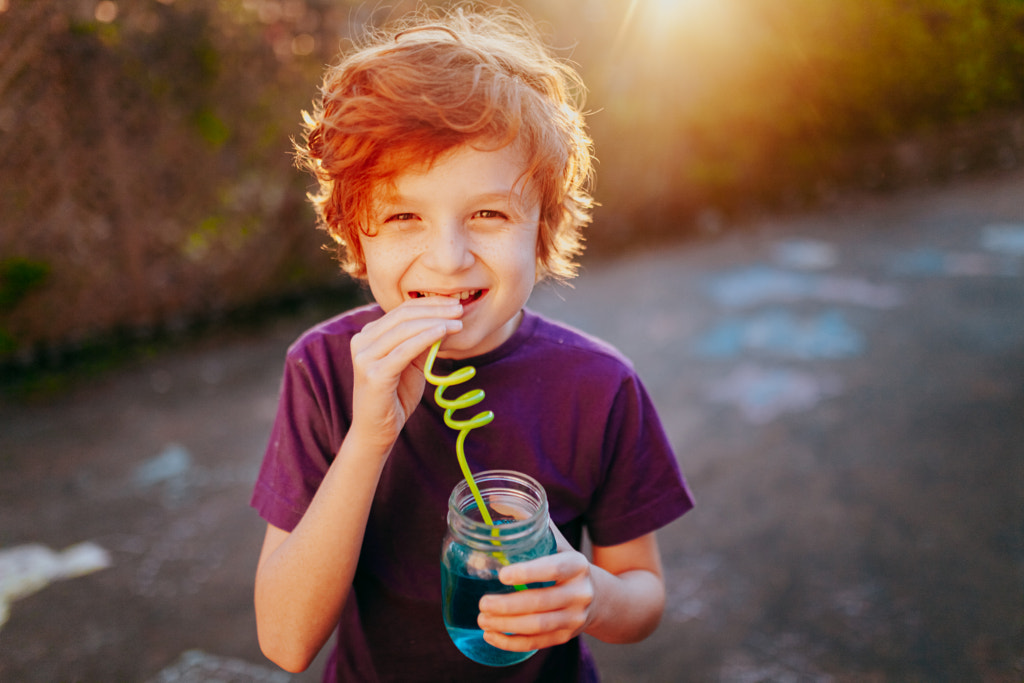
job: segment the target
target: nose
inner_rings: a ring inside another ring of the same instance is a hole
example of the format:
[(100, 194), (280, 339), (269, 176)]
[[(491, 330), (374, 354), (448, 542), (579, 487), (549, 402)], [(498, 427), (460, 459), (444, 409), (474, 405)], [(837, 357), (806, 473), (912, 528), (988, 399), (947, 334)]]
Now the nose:
[(471, 246), (471, 241), (466, 227), (459, 222), (451, 221), (438, 226), (430, 232), (422, 258), (425, 265), (437, 272), (446, 274), (460, 272), (470, 267), (475, 259)]

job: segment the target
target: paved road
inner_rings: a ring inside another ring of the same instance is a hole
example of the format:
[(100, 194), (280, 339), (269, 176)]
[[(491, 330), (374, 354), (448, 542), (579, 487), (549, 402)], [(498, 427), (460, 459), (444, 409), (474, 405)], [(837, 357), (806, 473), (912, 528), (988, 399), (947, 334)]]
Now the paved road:
[[(1024, 666), (1024, 173), (859, 202), (830, 211), (746, 225), (693, 243), (638, 252), (611, 264), (590, 264), (574, 289), (539, 290), (532, 305), (615, 343), (634, 359), (654, 396), (698, 499), (698, 509), (662, 532), (669, 604), (661, 628), (642, 645), (596, 647), (607, 681), (1021, 681)], [(11, 610), (0, 630), (0, 681), (286, 681), (258, 652), (250, 610), (252, 577), (262, 524), (245, 505), (273, 414), (282, 350), (311, 318), (303, 313), (255, 333), (224, 333), (123, 369), (41, 403), (0, 406), (0, 607)]]

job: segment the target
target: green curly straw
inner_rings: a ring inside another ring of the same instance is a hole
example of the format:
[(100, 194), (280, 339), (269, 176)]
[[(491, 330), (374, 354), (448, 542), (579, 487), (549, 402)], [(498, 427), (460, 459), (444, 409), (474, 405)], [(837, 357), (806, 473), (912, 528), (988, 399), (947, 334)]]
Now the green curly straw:
[[(445, 409), (444, 418), (446, 425), (459, 432), (456, 443), (456, 453), (460, 468), (485, 523), (492, 528), (492, 544), (500, 547), (499, 531), (492, 519), (466, 460), (464, 446), (467, 435), (473, 429), (487, 425), (494, 419), (494, 412), (484, 411), (466, 420), (457, 420), (453, 418), (453, 411), (474, 406), (484, 399), (484, 390), (476, 389), (465, 393), (453, 400), (444, 398), (443, 392), (446, 387), (466, 382), (475, 376), (476, 370), (471, 366), (466, 366), (445, 377), (435, 375), (432, 371), (441, 343), (440, 339), (430, 348), (424, 367), (424, 376), (427, 381), (436, 386), (434, 397), (437, 404)], [(504, 566), (510, 563), (502, 551), (498, 550), (492, 553)], [(515, 590), (526, 590), (526, 585), (516, 585)]]
[(464, 445), (469, 431), (489, 424), (494, 418), (493, 411), (484, 411), (467, 420), (454, 420), (453, 415), (455, 410), (471, 407), (484, 399), (484, 390), (476, 389), (465, 393), (453, 400), (447, 399), (442, 394), (447, 386), (463, 383), (475, 376), (476, 369), (470, 366), (464, 367), (445, 377), (436, 376), (432, 370), (442, 341), (438, 341), (430, 349), (424, 368), (424, 375), (427, 381), (436, 386), (434, 397), (437, 404), (445, 409), (444, 420), (447, 426), (459, 432), (456, 444), (456, 453), (460, 467), (475, 500), (484, 522), (489, 526), (495, 526), (466, 460)]

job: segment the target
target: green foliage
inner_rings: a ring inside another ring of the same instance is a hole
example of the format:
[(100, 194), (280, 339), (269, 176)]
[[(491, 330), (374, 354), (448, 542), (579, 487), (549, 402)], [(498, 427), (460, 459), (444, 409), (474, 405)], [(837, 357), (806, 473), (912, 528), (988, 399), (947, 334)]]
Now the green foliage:
[(228, 124), (213, 111), (205, 107), (197, 111), (194, 118), (194, 123), (204, 141), (213, 149), (217, 149), (221, 147), (228, 141), (231, 132)]
[(8, 355), (16, 351), (18, 346), (16, 338), (12, 334), (2, 327), (0, 327), (0, 356)]
[(50, 274), (50, 267), (45, 263), (21, 257), (15, 257), (0, 261), (0, 313), (12, 311), (15, 307), (33, 291), (43, 287)]
[[(14, 257), (0, 261), (0, 315), (10, 313), (34, 291), (43, 287), (50, 275), (50, 267), (45, 263), (21, 257)], [(18, 341), (15, 335), (4, 326), (0, 326), (0, 357), (15, 352), (18, 347)]]

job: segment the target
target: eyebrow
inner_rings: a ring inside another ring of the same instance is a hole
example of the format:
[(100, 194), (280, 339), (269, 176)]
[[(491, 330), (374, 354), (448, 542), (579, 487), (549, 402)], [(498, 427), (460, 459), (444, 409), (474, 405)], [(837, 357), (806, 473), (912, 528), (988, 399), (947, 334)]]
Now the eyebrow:
[(497, 201), (514, 203), (514, 198), (523, 196), (521, 193), (515, 192), (513, 188), (509, 188), (508, 190), (485, 192), (480, 193), (466, 198), (468, 202), (482, 202)]
[[(467, 204), (498, 202), (515, 206), (525, 203), (527, 200), (521, 192), (517, 192), (512, 188), (506, 189), (480, 192), (472, 195), (466, 195), (463, 201)], [(413, 206), (417, 205), (417, 198), (402, 195), (393, 190), (382, 194), (374, 204), (376, 209), (390, 209), (398, 207)]]

